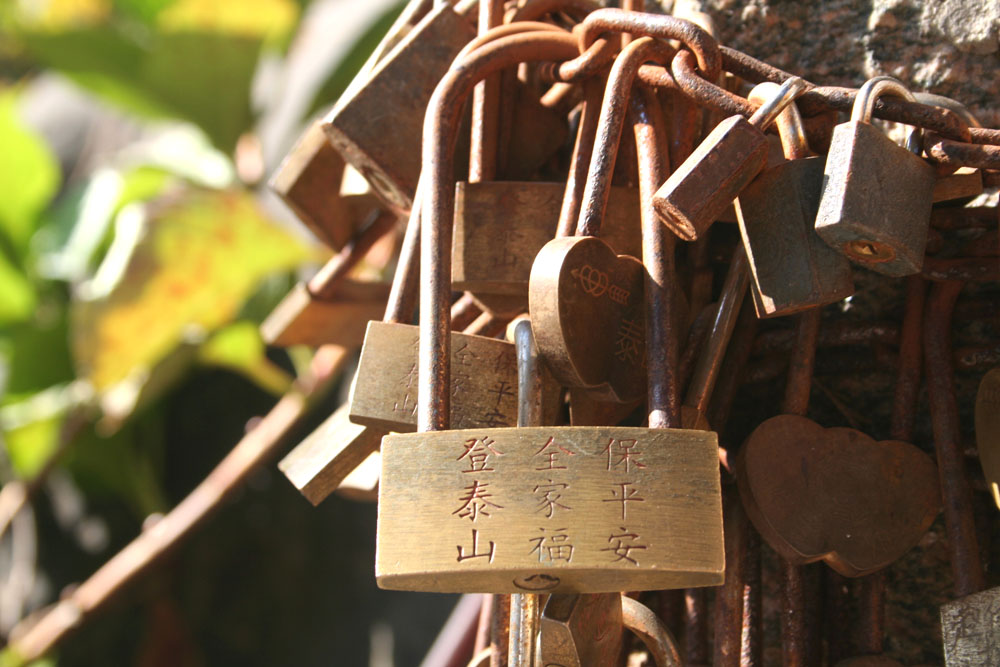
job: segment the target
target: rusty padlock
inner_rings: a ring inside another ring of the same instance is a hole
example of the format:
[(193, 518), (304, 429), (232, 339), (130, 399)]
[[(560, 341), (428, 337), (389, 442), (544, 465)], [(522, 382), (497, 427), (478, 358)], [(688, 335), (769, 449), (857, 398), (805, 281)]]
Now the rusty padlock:
[(875, 102), (880, 95), (889, 94), (913, 101), (913, 95), (897, 80), (884, 76), (870, 79), (858, 91), (852, 111), (851, 121), (835, 126), (824, 171), (825, 181), (815, 225), (817, 233), (831, 246), (859, 265), (885, 275), (902, 276), (918, 273), (923, 265), (935, 180), (934, 169), (920, 157), (916, 135), (911, 133), (907, 147), (899, 146), (870, 122)]
[(446, 3), (434, 8), (375, 66), (363, 85), (352, 85), (323, 121), (323, 128), (332, 143), (346, 160), (361, 172), (370, 183), (379, 197), (396, 210), (407, 211), (412, 204), (420, 171), (420, 143), (423, 117), (418, 113), (396, 113), (397, 110), (425, 109), (436, 84), (461, 50), (476, 35), (472, 25)]
[(796, 76), (785, 81), (774, 96), (759, 107), (748, 120), (738, 115), (729, 117), (716, 126), (694, 151), (669, 177), (656, 194), (654, 201), (662, 221), (681, 239), (691, 241), (699, 239), (766, 164), (768, 144), (764, 131), (775, 119), (783, 108), (805, 89), (805, 82)]
[[(829, 247), (815, 232), (814, 225), (823, 183), (824, 159), (810, 156), (798, 110), (793, 101), (778, 115), (777, 124), (787, 160), (764, 169), (740, 194), (736, 201), (737, 217), (752, 279), (751, 290), (757, 315), (761, 318), (785, 315), (834, 302), (852, 295), (854, 291), (850, 264), (843, 255)], [(763, 83), (755, 87), (748, 98), (754, 102), (776, 95), (777, 83)]]

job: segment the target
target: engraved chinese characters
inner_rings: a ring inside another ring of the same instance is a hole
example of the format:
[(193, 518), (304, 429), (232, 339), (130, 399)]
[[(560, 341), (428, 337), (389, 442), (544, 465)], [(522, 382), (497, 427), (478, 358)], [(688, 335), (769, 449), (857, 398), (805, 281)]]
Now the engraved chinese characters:
[[(352, 422), (394, 431), (413, 431), (416, 427), (417, 387), (417, 352), (418, 330), (415, 326), (371, 321), (368, 326), (352, 397), (350, 418)], [(517, 376), (514, 346), (508, 342), (472, 335), (452, 333), (451, 420), (458, 427), (479, 427), (490, 428), (516, 425), (517, 407)]]
[[(407, 590), (502, 592), (604, 592), (715, 585), (722, 582), (723, 562), (717, 444), (715, 433), (633, 428), (535, 427), (512, 429), (471, 429), (425, 434), (388, 435), (383, 441), (383, 464), (379, 516), (376, 574), (380, 587)], [(412, 484), (414, 465), (421, 465), (421, 483)]]

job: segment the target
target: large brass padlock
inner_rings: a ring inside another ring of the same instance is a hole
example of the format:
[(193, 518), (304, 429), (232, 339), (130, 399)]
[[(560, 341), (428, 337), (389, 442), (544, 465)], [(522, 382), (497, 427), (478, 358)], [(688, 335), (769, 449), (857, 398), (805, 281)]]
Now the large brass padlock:
[(940, 612), (945, 663), (946, 667), (975, 667), (1000, 664), (1000, 588), (995, 588), (966, 596), (960, 599), (943, 605)]
[(891, 77), (875, 77), (864, 84), (857, 93), (850, 121), (834, 128), (824, 172), (825, 181), (815, 225), (817, 233), (831, 246), (859, 265), (885, 275), (902, 276), (918, 273), (922, 269), (935, 182), (934, 169), (917, 154), (892, 141), (869, 121), (878, 95), (893, 94), (912, 101), (913, 97), (903, 85)]
[(323, 121), (324, 130), (345, 159), (363, 174), (380, 197), (398, 210), (408, 210), (411, 206), (421, 168), (420, 145), (423, 116), (415, 111), (426, 107), (435, 86), (459, 52), (476, 35), (472, 25), (448, 4), (443, 4), (428, 13), (374, 68), (364, 85), (352, 86)]
[[(841, 300), (854, 292), (850, 264), (842, 255), (828, 246), (815, 232), (814, 225), (823, 183), (824, 159), (810, 156), (796, 104), (790, 103), (779, 115), (777, 123), (787, 160), (764, 169), (739, 195), (736, 201), (736, 212), (752, 278), (751, 289), (757, 316), (761, 318), (786, 315)], [(771, 82), (756, 86), (750, 96), (751, 100), (774, 96), (778, 86)]]
[(768, 142), (763, 131), (771, 124), (783, 108), (805, 89), (805, 82), (795, 76), (783, 82), (776, 95), (761, 106), (748, 120), (738, 115), (729, 117), (717, 125), (693, 152), (668, 178), (655, 195), (654, 202), (662, 221), (681, 239), (691, 241), (699, 239), (767, 163)]

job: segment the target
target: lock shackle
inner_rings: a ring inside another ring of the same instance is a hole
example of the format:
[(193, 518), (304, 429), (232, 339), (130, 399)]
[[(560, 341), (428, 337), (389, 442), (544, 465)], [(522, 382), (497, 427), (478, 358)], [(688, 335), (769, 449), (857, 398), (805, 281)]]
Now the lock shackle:
[(778, 88), (774, 95), (764, 102), (748, 119), (749, 123), (762, 130), (766, 129), (795, 98), (805, 92), (807, 85), (801, 77), (792, 77), (783, 82)]
[(918, 103), (937, 107), (949, 110), (955, 113), (971, 128), (982, 128), (982, 125), (978, 119), (963, 103), (948, 97), (926, 92), (916, 92), (912, 94)]
[(470, 53), (483, 46), (500, 38), (516, 34), (540, 32), (550, 32), (565, 33), (563, 29), (551, 24), (532, 21), (522, 21), (517, 23), (503, 24), (495, 27), (475, 37), (464, 46), (452, 62), (454, 64), (460, 62)]
[[(797, 107), (794, 102), (787, 105), (778, 115), (775, 121), (785, 158), (789, 160), (800, 159), (808, 157), (810, 152), (802, 118)], [(754, 86), (747, 98), (754, 102), (765, 103), (778, 93), (779, 85), (772, 82), (764, 82)]]
[(579, 44), (581, 53), (585, 51), (603, 34), (609, 32), (628, 33), (636, 37), (645, 36), (668, 40), (673, 39), (679, 41), (693, 53), (696, 58), (700, 74), (709, 81), (717, 80), (721, 72), (722, 57), (717, 41), (705, 30), (693, 22), (670, 16), (628, 11), (614, 8), (604, 8), (590, 13), (578, 27)]
[(647, 62), (668, 63), (675, 50), (664, 42), (648, 37), (640, 37), (627, 44), (614, 61), (605, 90), (576, 229), (576, 236), (599, 236), (604, 215), (610, 193), (615, 164), (631, 97), (632, 87), (640, 66)]
[(508, 35), (485, 44), (454, 63), (435, 88), (425, 113), (422, 142), (422, 184), (420, 259), (420, 329), (418, 355), (418, 431), (444, 430), (450, 425), (450, 339), (449, 315), (451, 287), (451, 254), (454, 210), (455, 152), (462, 109), (476, 84), (493, 74), (523, 62), (545, 62), (570, 60), (578, 55), (577, 40), (570, 32), (544, 31)]
[(875, 104), (878, 98), (883, 95), (894, 95), (910, 102), (916, 102), (914, 95), (898, 80), (889, 76), (877, 76), (867, 81), (858, 89), (852, 109), (850, 121), (870, 123), (873, 113)]
[(511, 23), (527, 21), (536, 21), (545, 16), (561, 12), (567, 14), (572, 18), (582, 20), (590, 13), (600, 8), (600, 5), (592, 0), (526, 0), (523, 4), (509, 11), (504, 23)]
[(649, 651), (654, 663), (658, 667), (679, 667), (683, 665), (676, 641), (669, 629), (658, 616), (643, 604), (629, 597), (621, 595), (623, 626), (639, 637)]

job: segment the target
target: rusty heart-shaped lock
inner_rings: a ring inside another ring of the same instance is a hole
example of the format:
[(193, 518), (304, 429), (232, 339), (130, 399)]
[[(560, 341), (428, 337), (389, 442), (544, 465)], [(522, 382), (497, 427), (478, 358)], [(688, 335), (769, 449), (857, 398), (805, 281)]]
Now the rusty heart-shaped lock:
[(616, 255), (602, 240), (592, 237), (566, 237), (549, 242), (537, 256), (532, 271), (529, 296), (529, 308), (533, 317), (545, 325), (535, 327), (537, 344), (555, 374), (565, 385), (589, 388), (594, 395), (619, 402), (626, 402), (641, 396), (645, 393), (644, 359), (643, 265), (632, 256)]
[(822, 560), (843, 576), (858, 577), (878, 570), (895, 561), (919, 541), (941, 508), (936, 467), (929, 456), (910, 443), (891, 440), (877, 442), (865, 434), (850, 428), (825, 428), (802, 416), (781, 414), (758, 425), (744, 444), (737, 461), (736, 476), (741, 498), (754, 526), (774, 549), (792, 563), (801, 564)]

